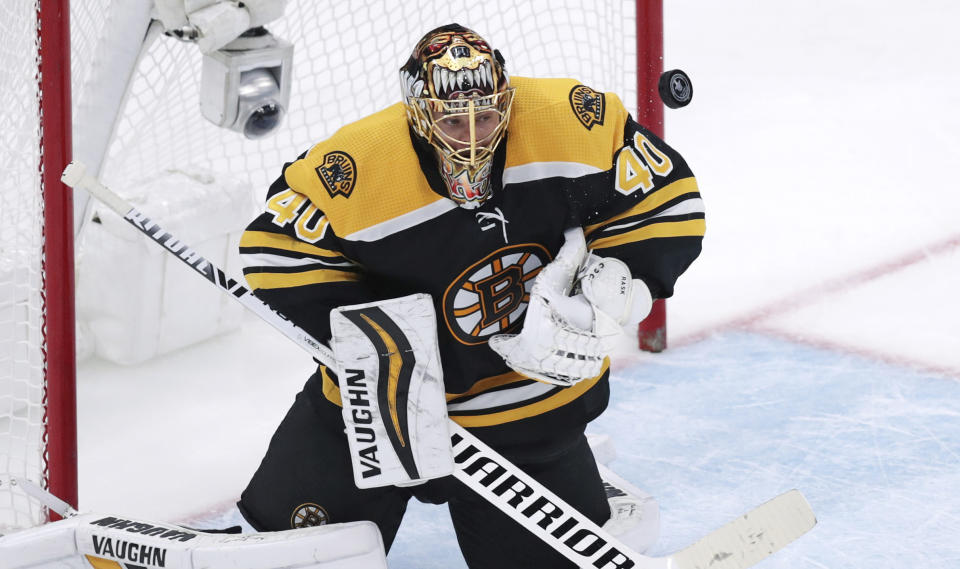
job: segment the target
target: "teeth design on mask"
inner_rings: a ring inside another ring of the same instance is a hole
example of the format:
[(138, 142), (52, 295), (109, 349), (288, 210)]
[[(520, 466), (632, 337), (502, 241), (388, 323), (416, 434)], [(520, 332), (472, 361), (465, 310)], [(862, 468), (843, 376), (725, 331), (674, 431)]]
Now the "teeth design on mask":
[(489, 88), (493, 86), (492, 74), (490, 64), (490, 63), (486, 61), (482, 63), (479, 69), (482, 77), (484, 81)]
[(445, 68), (441, 68), (441, 78), (442, 94), (447, 94), (451, 89), (450, 72)]
[(458, 90), (474, 88), (492, 88), (494, 84), (492, 65), (489, 61), (484, 61), (476, 69), (462, 69), (454, 71), (438, 66), (434, 66), (432, 72), (433, 85), (437, 96), (443, 98)]
[(446, 70), (446, 91), (448, 94), (453, 92), (455, 90), (456, 80), (456, 73), (452, 71)]

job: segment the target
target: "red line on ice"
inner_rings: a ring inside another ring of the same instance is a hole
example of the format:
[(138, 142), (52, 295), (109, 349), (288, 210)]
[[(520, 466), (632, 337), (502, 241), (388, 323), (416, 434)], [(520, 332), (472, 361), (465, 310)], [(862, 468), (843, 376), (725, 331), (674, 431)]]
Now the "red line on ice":
[[(828, 280), (765, 305), (722, 323), (670, 340), (673, 346), (689, 345), (703, 340), (712, 335), (730, 330), (753, 330), (767, 334), (775, 334), (770, 330), (763, 328), (762, 322), (772, 317), (780, 315), (819, 301), (830, 295), (841, 293), (884, 276), (888, 275), (960, 247), (960, 234), (955, 234), (937, 242), (914, 250), (893, 259), (848, 275)], [(942, 367), (903, 358), (896, 358), (875, 352), (820, 340), (813, 341), (806, 338), (789, 337), (793, 340), (831, 349), (860, 354), (883, 361), (903, 364), (937, 373), (960, 377), (960, 370)]]
[(919, 360), (870, 349), (858, 346), (854, 346), (821, 338), (812, 338), (800, 335), (787, 333), (779, 330), (765, 328), (760, 326), (750, 328), (750, 332), (755, 332), (768, 336), (781, 338), (795, 344), (800, 344), (831, 351), (854, 355), (889, 364), (913, 369), (925, 373), (943, 376), (960, 381), (960, 368), (939, 365)]

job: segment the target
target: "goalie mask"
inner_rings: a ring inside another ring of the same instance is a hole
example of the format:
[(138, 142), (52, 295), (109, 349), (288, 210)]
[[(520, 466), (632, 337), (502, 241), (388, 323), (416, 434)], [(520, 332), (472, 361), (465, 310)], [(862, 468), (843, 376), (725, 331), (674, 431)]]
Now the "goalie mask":
[(407, 117), (414, 132), (434, 148), (438, 158), (440, 173), (450, 198), (466, 209), (479, 207), (491, 194), (491, 174), (494, 152), (506, 133), (514, 91), (509, 85), (502, 56), (474, 32), (457, 24), (451, 24), (428, 32), (418, 43), (413, 53), (400, 72)]

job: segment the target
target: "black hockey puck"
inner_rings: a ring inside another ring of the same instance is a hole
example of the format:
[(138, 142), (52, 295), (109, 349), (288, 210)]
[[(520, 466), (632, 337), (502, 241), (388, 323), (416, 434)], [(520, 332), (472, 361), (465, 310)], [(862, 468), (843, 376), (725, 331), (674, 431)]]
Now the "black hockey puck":
[(692, 83), (688, 75), (683, 70), (675, 69), (662, 73), (659, 79), (658, 86), (659, 95), (666, 106), (672, 109), (683, 107), (689, 104), (692, 98), (693, 90)]

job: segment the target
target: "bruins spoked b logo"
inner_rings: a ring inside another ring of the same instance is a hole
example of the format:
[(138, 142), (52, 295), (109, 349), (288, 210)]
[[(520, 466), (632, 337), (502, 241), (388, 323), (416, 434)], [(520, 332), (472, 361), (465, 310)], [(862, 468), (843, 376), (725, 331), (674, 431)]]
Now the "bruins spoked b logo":
[(575, 114), (581, 123), (589, 130), (595, 125), (603, 125), (606, 104), (604, 93), (596, 91), (584, 85), (577, 85), (571, 91), (569, 97), (571, 105)]
[(353, 159), (349, 154), (339, 151), (333, 151), (326, 154), (321, 165), (315, 169), (322, 183), (332, 198), (339, 194), (345, 197), (349, 197), (356, 184), (357, 172), (356, 165)]
[(528, 303), (534, 279), (544, 265), (550, 261), (549, 251), (537, 244), (520, 244), (502, 248), (469, 267), (446, 289), (443, 301), (444, 318), (453, 336), (462, 343), (472, 345), (484, 343), (494, 334), (511, 332), (517, 328)]
[(292, 529), (320, 526), (329, 523), (329, 517), (326, 511), (319, 505), (312, 503), (304, 503), (296, 508), (291, 517), (290, 524)]

